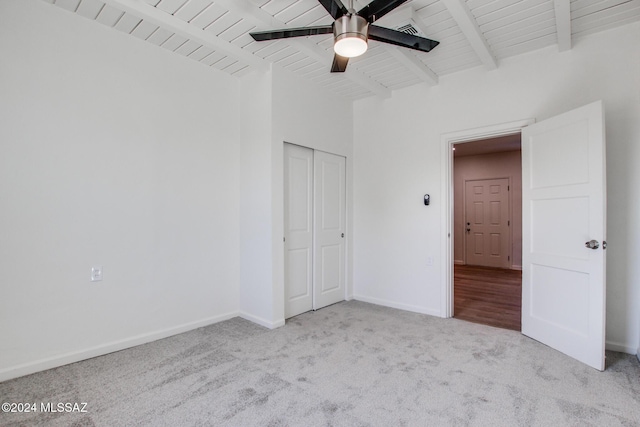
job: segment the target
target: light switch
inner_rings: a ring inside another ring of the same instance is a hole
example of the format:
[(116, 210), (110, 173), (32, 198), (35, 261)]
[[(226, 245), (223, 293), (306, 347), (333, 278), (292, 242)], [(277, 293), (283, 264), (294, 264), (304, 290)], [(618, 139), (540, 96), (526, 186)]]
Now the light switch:
[(102, 281), (102, 274), (103, 274), (102, 270), (102, 266), (95, 266), (91, 268), (91, 281), (93, 282), (98, 281)]

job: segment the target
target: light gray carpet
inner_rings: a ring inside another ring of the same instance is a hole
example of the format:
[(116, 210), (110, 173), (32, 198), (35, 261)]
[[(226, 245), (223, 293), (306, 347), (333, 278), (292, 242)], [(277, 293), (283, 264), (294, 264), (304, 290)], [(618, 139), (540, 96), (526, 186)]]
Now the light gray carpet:
[(353, 301), (342, 303), (292, 318), (282, 328), (271, 331), (238, 318), (131, 349), (17, 379), (0, 383), (1, 402), (88, 402), (86, 414), (69, 413), (0, 414), (0, 425), (95, 426), (406, 426), (470, 425), (477, 426), (623, 426), (640, 425), (640, 365), (635, 356), (608, 352), (608, 369), (602, 374), (515, 332), (449, 319), (441, 319)]

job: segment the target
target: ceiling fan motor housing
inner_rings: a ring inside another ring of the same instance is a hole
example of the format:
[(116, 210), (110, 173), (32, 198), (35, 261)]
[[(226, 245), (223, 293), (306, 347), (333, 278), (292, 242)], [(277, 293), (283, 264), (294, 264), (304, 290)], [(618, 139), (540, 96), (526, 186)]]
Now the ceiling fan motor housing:
[(348, 14), (342, 16), (335, 21), (334, 28), (335, 43), (344, 38), (356, 37), (361, 39), (366, 42), (368, 35), (368, 22), (361, 16), (354, 14)]

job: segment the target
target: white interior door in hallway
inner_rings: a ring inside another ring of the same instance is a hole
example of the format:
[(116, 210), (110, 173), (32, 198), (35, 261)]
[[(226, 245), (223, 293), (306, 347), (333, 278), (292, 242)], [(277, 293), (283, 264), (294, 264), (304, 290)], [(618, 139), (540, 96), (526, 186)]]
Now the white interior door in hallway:
[(500, 178), (497, 179), (469, 180), (465, 182), (465, 212), (466, 264), (471, 265), (505, 268), (510, 268), (510, 232), (509, 227), (510, 223), (509, 212), (509, 178)]
[(344, 157), (285, 143), (284, 148), (284, 183), (285, 317), (288, 318), (313, 309), (318, 309), (343, 300), (345, 296), (345, 279), (346, 163)]

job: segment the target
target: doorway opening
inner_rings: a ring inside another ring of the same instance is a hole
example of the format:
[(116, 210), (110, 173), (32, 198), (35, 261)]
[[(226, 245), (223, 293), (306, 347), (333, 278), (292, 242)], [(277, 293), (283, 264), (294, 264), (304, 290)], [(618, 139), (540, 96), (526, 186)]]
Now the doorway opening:
[(604, 112), (601, 100), (536, 122), (531, 119), (442, 134), (442, 228), (444, 235), (441, 241), (442, 253), (442, 282), (441, 304), (443, 317), (454, 316), (453, 185), (453, 150), (455, 144), (514, 134), (522, 135), (522, 277), (522, 318), (521, 333), (561, 352), (598, 370), (604, 370), (605, 355), (606, 275), (605, 245), (598, 245), (606, 240), (606, 185)]
[(516, 133), (471, 141), (458, 142), (453, 145), (452, 177), (453, 181), (453, 317), (469, 321), (512, 330), (521, 331), (522, 271), (522, 190), (521, 135)]

